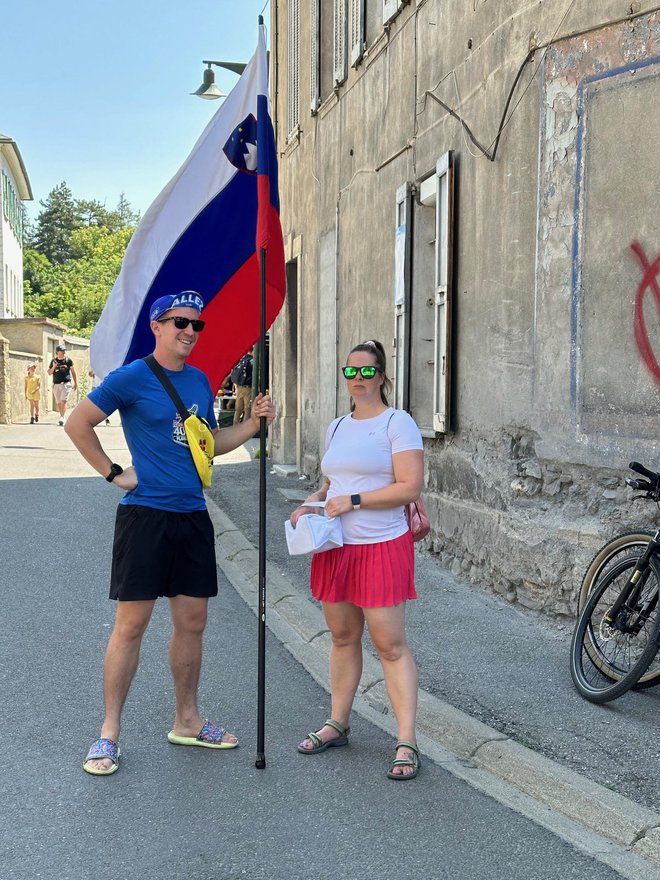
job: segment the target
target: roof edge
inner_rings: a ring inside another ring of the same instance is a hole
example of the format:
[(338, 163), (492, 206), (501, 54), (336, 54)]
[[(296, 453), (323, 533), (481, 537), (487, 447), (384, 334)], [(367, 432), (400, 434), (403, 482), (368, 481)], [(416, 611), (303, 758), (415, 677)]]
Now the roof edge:
[(6, 135), (0, 134), (0, 151), (5, 155), (10, 166), (18, 187), (20, 197), (22, 201), (33, 200), (34, 197), (32, 191), (26, 168), (18, 147), (15, 141)]

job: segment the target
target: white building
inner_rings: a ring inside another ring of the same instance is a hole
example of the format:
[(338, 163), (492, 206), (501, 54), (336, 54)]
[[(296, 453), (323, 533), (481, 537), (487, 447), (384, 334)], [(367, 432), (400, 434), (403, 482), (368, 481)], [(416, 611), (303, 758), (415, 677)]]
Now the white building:
[(0, 318), (20, 318), (24, 316), (23, 299), (23, 235), (24, 215), (23, 202), (33, 198), (28, 176), (21, 156), (16, 143), (9, 137), (0, 133)]

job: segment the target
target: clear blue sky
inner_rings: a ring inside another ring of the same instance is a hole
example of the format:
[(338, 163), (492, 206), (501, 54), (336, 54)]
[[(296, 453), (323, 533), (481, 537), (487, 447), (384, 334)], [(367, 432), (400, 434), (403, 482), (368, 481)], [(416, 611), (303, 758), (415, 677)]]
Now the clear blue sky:
[[(113, 209), (122, 191), (135, 209), (143, 213), (184, 160), (220, 103), (189, 95), (202, 83), (203, 59), (247, 62), (256, 50), (258, 17), (267, 0), (188, 0), (176, 3), (159, 0), (115, 0), (111, 3), (82, 3), (78, 0), (18, 0), (2, 4), (0, 56), (0, 131), (17, 142), (33, 189), (34, 201), (25, 204), (32, 219), (39, 212), (39, 204), (57, 184), (65, 180), (76, 199), (97, 199)], [(235, 74), (215, 67), (216, 82), (226, 94), (238, 80)], [(263, 12), (268, 34), (270, 11), (270, 4)]]

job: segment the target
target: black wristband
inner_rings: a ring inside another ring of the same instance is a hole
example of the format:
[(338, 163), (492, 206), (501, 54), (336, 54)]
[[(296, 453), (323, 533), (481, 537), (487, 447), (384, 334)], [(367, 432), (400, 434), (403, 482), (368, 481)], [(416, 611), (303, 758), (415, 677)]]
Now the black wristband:
[(119, 464), (113, 463), (111, 467), (110, 473), (105, 477), (106, 481), (113, 482), (115, 478), (123, 472), (123, 468)]
[(361, 496), (358, 494), (352, 494), (351, 497), (351, 503), (354, 510), (359, 510), (361, 505)]

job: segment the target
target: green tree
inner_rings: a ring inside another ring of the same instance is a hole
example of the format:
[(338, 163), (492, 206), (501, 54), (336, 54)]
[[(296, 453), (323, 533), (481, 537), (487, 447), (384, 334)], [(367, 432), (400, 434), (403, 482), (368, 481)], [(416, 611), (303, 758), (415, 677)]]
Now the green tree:
[[(99, 317), (121, 267), (122, 258), (134, 229), (126, 227), (111, 233), (107, 227), (85, 226), (75, 230), (71, 235), (70, 248), (73, 257), (62, 264), (53, 265), (41, 293), (31, 293), (25, 296), (25, 312), (27, 316), (45, 316), (58, 320), (78, 335), (89, 336)], [(45, 264), (39, 264), (46, 274)]]
[(71, 233), (81, 225), (80, 209), (66, 183), (62, 182), (51, 191), (45, 201), (40, 201), (42, 209), (38, 216), (29, 243), (31, 247), (47, 257), (51, 263), (61, 264), (71, 257), (70, 244)]
[(77, 200), (76, 204), (78, 208), (82, 225), (88, 226), (105, 227), (114, 232), (120, 225), (119, 215), (115, 212), (108, 211), (103, 204), (96, 200)]
[(121, 227), (136, 227), (141, 218), (140, 213), (133, 210), (124, 193), (121, 192), (115, 212), (120, 217)]
[(123, 192), (119, 199), (117, 206), (114, 210), (108, 210), (105, 205), (96, 200), (77, 200), (77, 204), (80, 214), (82, 225), (90, 226), (105, 227), (112, 233), (124, 228), (135, 226), (139, 221), (139, 213), (133, 211)]
[(52, 281), (54, 273), (54, 267), (46, 256), (33, 248), (25, 248), (23, 258), (24, 282), (24, 291), (26, 295), (31, 294), (41, 295), (47, 290)]
[(125, 250), (139, 218), (122, 192), (116, 210), (109, 210), (98, 200), (75, 200), (65, 182), (53, 189), (46, 200), (41, 202), (42, 209), (34, 225), (30, 227), (24, 253), (25, 315), (50, 317), (66, 325), (72, 331), (88, 337), (98, 319), (120, 269)]

